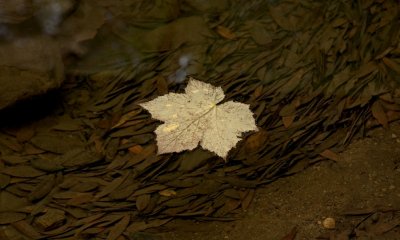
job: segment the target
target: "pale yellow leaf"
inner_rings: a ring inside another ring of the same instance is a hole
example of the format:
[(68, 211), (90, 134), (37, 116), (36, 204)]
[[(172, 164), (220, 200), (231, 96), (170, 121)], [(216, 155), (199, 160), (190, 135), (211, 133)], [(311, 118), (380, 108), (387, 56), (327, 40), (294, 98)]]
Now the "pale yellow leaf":
[(226, 159), (228, 153), (241, 139), (242, 132), (253, 131), (257, 130), (253, 114), (250, 110), (249, 105), (237, 102), (231, 101), (218, 105), (225, 97), (221, 87), (215, 87), (209, 84), (191, 78), (185, 90), (184, 94), (171, 93), (159, 97), (153, 100), (140, 105), (151, 113), (153, 118), (163, 121), (164, 123), (155, 130), (157, 136), (158, 154), (177, 152), (195, 149), (199, 144), (205, 149), (212, 151), (222, 158)]

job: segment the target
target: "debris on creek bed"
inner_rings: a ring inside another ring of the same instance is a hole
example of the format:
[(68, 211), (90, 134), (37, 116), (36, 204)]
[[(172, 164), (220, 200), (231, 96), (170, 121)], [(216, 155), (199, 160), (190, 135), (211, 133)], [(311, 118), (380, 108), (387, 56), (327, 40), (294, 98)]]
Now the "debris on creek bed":
[[(139, 239), (140, 232), (159, 227), (177, 218), (194, 218), (205, 221), (211, 220), (226, 221), (235, 220), (238, 212), (248, 207), (254, 196), (254, 190), (259, 186), (300, 171), (312, 164), (327, 159), (337, 162), (338, 154), (355, 138), (362, 137), (370, 128), (378, 126), (389, 127), (389, 123), (400, 118), (400, 91), (398, 87), (400, 76), (399, 6), (396, 0), (342, 1), (268, 1), (254, 0), (246, 2), (234, 0), (200, 4), (195, 0), (131, 1), (112, 1), (100, 0), (96, 7), (105, 11), (108, 17), (98, 30), (99, 22), (93, 17), (94, 30), (76, 36), (87, 40), (85, 53), (64, 57), (68, 75), (62, 87), (60, 104), (55, 112), (37, 121), (10, 120), (9, 111), (2, 113), (0, 139), (0, 239)], [(161, 123), (138, 105), (170, 92), (183, 93), (188, 75), (223, 89), (226, 100), (249, 104), (259, 131), (244, 134), (243, 139), (229, 153), (226, 160), (200, 148), (190, 151), (158, 155), (154, 131)]]

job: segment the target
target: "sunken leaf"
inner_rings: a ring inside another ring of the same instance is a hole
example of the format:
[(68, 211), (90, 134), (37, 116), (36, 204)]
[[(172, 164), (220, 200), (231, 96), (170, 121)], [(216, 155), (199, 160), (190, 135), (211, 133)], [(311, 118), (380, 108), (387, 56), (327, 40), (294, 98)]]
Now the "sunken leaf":
[(229, 150), (234, 147), (239, 140), (242, 133), (248, 131), (257, 130), (253, 114), (250, 110), (248, 105), (241, 103), (231, 101), (216, 105), (223, 100), (224, 94), (221, 87), (215, 87), (209, 84), (191, 78), (185, 90), (184, 94), (171, 93), (159, 97), (151, 101), (141, 104), (142, 107), (146, 109), (151, 113), (154, 118), (165, 122), (155, 130), (157, 136), (158, 152), (160, 154), (195, 149), (199, 144), (205, 149), (212, 151), (222, 158), (226, 159)]

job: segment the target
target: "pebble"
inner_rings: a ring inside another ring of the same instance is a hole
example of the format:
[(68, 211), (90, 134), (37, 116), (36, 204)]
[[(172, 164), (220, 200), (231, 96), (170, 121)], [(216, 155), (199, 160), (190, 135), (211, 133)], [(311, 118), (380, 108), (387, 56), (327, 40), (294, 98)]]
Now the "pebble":
[(328, 217), (329, 218), (325, 218), (322, 222), (322, 226), (326, 229), (335, 229), (336, 226), (335, 219)]

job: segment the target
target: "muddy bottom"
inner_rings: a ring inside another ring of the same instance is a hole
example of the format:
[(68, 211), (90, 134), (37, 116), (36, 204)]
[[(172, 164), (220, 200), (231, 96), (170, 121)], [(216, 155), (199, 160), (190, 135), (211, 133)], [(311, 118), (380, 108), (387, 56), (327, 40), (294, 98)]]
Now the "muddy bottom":
[[(342, 154), (339, 161), (326, 161), (318, 163), (302, 172), (279, 180), (257, 190), (256, 196), (248, 210), (243, 214), (241, 219), (233, 222), (219, 222), (197, 223), (188, 220), (170, 223), (170, 227), (176, 226), (175, 231), (164, 234), (164, 239), (188, 239), (199, 240), (206, 239), (210, 240), (229, 239), (241, 240), (276, 239), (348, 239), (353, 236), (357, 239), (400, 239), (399, 217), (395, 214), (400, 208), (400, 125), (395, 123), (390, 130), (378, 129), (371, 131), (368, 137), (362, 140), (356, 141)], [(327, 218), (333, 218), (335, 222), (334, 229), (329, 229), (329, 223), (324, 227), (323, 221)]]

